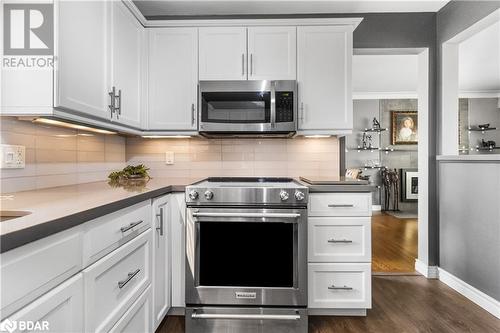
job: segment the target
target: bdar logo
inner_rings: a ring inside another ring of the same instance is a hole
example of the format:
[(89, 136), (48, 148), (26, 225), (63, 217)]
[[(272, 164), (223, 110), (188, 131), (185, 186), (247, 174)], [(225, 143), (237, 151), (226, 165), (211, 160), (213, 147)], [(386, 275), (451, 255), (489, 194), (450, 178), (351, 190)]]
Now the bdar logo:
[(17, 327), (17, 323), (8, 319), (6, 319), (6, 320), (0, 323), (0, 331), (4, 332), (8, 332), (11, 333), (15, 331)]
[(53, 55), (53, 4), (26, 4), (4, 4), (4, 55)]

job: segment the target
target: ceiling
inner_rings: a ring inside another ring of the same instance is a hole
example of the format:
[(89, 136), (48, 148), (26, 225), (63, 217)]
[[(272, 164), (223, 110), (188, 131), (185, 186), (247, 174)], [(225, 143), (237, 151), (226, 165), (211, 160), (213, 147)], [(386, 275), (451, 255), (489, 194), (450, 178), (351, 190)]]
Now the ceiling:
[(500, 92), (500, 22), (497, 22), (468, 39), (459, 44), (459, 90), (462, 92)]
[(164, 0), (160, 1), (156, 0), (134, 0), (134, 2), (143, 15), (149, 19), (177, 16), (203, 16), (226, 15), (256, 15), (269, 14), (273, 15), (282, 14), (319, 14), (352, 13), (393, 12), (436, 12), (444, 6), (448, 1), (436, 0), (422, 0), (418, 1), (410, 0), (391, 0), (387, 1), (367, 0), (360, 1), (356, 0), (347, 1), (333, 0), (308, 1), (304, 0), (299, 1), (281, 0), (268, 1), (262, 0), (245, 1), (243, 0), (225, 0), (221, 1), (201, 0), (194, 1), (188, 0), (180, 1)]

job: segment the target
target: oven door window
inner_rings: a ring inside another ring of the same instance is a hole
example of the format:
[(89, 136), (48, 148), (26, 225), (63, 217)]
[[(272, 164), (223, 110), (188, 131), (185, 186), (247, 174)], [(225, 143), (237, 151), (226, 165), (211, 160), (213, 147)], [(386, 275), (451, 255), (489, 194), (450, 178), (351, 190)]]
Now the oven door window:
[(198, 222), (198, 229), (199, 249), (198, 254), (199, 262), (198, 285), (203, 286), (269, 287), (277, 287), (290, 288), (294, 286), (294, 258), (295, 230), (297, 225), (293, 223), (257, 222)]
[(223, 123), (270, 123), (270, 92), (202, 92), (202, 122)]

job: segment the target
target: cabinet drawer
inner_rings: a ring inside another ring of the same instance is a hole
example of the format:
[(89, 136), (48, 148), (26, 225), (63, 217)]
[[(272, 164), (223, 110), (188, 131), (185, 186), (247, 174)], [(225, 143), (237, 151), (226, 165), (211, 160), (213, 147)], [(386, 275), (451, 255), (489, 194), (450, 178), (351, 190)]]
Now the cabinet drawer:
[(344, 309), (371, 308), (371, 264), (367, 263), (360, 264), (356, 263), (336, 263), (322, 264), (312, 263), (308, 265), (308, 280), (309, 308), (333, 308)]
[(152, 323), (151, 321), (152, 313), (152, 287), (150, 286), (140, 296), (112, 328), (108, 333), (135, 332), (151, 332), (153, 331), (151, 327)]
[(310, 195), (309, 216), (371, 216), (371, 211), (372, 199), (371, 193), (314, 193)]
[(80, 227), (75, 227), (12, 250), (2, 254), (0, 270), (1, 290), (0, 297), (1, 303), (1, 315), (2, 319), (21, 308), (79, 271), (82, 266), (81, 250), (82, 242), (82, 232)]
[(368, 217), (311, 217), (308, 221), (308, 260), (311, 262), (371, 262), (371, 219)]
[(98, 332), (107, 332), (118, 320), (150, 284), (151, 278), (151, 255), (152, 231), (148, 230), (113, 252), (109, 254), (84, 270), (84, 284), (86, 293), (85, 312), (85, 326), (87, 331)]
[(98, 218), (85, 224), (84, 235), (83, 265), (86, 267), (135, 237), (145, 230), (151, 227), (151, 208), (150, 201), (145, 201), (135, 205)]

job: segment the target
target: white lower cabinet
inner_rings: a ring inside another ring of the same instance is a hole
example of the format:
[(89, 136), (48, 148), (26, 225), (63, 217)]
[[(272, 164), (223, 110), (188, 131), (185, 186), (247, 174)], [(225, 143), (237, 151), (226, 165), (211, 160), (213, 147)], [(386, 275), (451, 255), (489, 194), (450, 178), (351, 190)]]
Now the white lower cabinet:
[(371, 308), (371, 193), (310, 193), (308, 219), (308, 306), (311, 314), (328, 315), (366, 315), (366, 309)]
[(67, 230), (1, 254), (0, 259), (0, 274), (1, 278), (0, 309), (1, 319), (3, 319), (21, 308), (58, 285), (82, 269), (81, 249), (82, 245), (82, 237), (80, 227)]
[(106, 256), (84, 270), (85, 304), (85, 327), (87, 331), (98, 332), (107, 332), (130, 307), (138, 297), (151, 284), (151, 259), (152, 231), (148, 230), (110, 254)]
[(362, 309), (371, 308), (371, 263), (310, 263), (308, 269), (308, 304), (309, 308), (317, 308)]
[(171, 305), (171, 258), (170, 241), (171, 237), (170, 226), (170, 208), (169, 201), (170, 195), (167, 195), (153, 200), (153, 223), (154, 227), (153, 232), (153, 280), (152, 284), (153, 302), (153, 328), (156, 330), (166, 315)]
[[(11, 332), (39, 331), (64, 333), (79, 332), (84, 332), (83, 299), (83, 290), (82, 273), (79, 273), (48, 292), (8, 318), (4, 322), (0, 323), (0, 327), (5, 328), (5, 330)], [(15, 327), (11, 331), (9, 327)]]
[(150, 319), (152, 312), (152, 288), (150, 285), (139, 297), (132, 305), (118, 322), (111, 328), (110, 333), (143, 333), (152, 332), (156, 331), (151, 327), (152, 324)]

